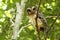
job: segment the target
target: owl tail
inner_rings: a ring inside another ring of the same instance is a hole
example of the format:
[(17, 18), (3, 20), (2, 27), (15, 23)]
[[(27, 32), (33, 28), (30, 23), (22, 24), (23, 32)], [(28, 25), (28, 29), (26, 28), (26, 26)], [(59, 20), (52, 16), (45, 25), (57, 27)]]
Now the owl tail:
[(40, 31), (44, 32), (44, 27), (40, 27)]

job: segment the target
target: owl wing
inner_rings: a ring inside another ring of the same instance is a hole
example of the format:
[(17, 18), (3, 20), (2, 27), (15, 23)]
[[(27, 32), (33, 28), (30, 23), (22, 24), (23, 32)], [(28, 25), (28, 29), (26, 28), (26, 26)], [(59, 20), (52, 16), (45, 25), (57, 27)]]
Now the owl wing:
[(48, 26), (47, 25), (47, 22), (43, 14), (41, 12), (40, 14), (39, 12), (38, 17), (42, 22), (44, 26), (45, 30)]

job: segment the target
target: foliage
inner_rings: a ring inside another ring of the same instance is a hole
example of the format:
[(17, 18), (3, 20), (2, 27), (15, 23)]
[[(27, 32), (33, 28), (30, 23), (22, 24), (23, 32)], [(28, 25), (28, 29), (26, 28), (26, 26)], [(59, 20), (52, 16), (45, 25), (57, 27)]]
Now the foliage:
[[(11, 25), (13, 25), (10, 20), (11, 19), (13, 18), (13, 22), (15, 22), (16, 10), (16, 2), (19, 2), (20, 4), (21, 0), (0, 0), (0, 40), (10, 40), (12, 35), (13, 26)], [(43, 13), (45, 17), (50, 16), (57, 16), (58, 13), (59, 15), (60, 11), (60, 0), (49, 0), (45, 1), (47, 0), (42, 0), (41, 7), (40, 6), (41, 10), (42, 14)], [(38, 40), (38, 38), (34, 27), (31, 25), (31, 26), (24, 28), (18, 38), (18, 40)], [(54, 29), (53, 29), (49, 32), (48, 37), (47, 39), (50, 40), (57, 40), (60, 36), (60, 16), (56, 21), (55, 26), (54, 24)], [(39, 0), (28, 0), (26, 3), (25, 7), (24, 11), (25, 9), (24, 13), (22, 23), (20, 23), (20, 28), (23, 26), (27, 25), (29, 22), (27, 15), (26, 9), (28, 8), (26, 7), (38, 5)], [(55, 17), (53, 18), (48, 18), (47, 21), (48, 25), (50, 26), (53, 21), (54, 21)], [(42, 32), (42, 37), (43, 39), (43, 35), (44, 35)]]

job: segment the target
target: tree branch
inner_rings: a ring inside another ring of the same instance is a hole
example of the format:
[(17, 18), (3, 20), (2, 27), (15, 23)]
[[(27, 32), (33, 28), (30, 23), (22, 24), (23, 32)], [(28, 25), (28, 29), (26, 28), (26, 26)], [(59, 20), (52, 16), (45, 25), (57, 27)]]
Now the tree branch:
[(22, 20), (24, 11), (25, 6), (25, 2), (28, 0), (21, 0), (21, 5), (18, 4), (20, 3), (16, 3), (17, 13), (16, 12), (16, 17), (13, 29), (13, 33), (12, 40), (17, 40), (18, 36), (19, 26)]
[(37, 30), (39, 40), (41, 40), (40, 34), (40, 30), (39, 29), (37, 20), (38, 16), (39, 9), (41, 2), (41, 0), (39, 0), (39, 2), (37, 11), (36, 20), (35, 18), (36, 24), (36, 32)]
[(48, 32), (54, 28), (54, 25), (57, 19), (59, 18), (60, 14), (59, 15), (58, 13), (56, 18), (52, 23), (50, 27), (47, 31), (47, 35), (48, 33)]
[(47, 16), (46, 19), (51, 18), (55, 18), (55, 19), (52, 23), (49, 29), (46, 30), (46, 32), (45, 37), (46, 35), (45, 40), (46, 40), (47, 37), (50, 30), (52, 30), (54, 27), (54, 25), (56, 21), (60, 16), (59, 17), (60, 14), (57, 14), (57, 16)]
[[(56, 18), (58, 16), (46, 16), (46, 19), (52, 18)], [(59, 17), (60, 17), (60, 16), (59, 15)]]
[(14, 26), (14, 23), (12, 18), (10, 18), (10, 22), (13, 24), (10, 26)]
[(28, 24), (28, 25), (21, 27), (19, 31), (18, 32), (18, 37), (19, 35), (22, 31), (23, 29), (31, 25), (32, 24)]

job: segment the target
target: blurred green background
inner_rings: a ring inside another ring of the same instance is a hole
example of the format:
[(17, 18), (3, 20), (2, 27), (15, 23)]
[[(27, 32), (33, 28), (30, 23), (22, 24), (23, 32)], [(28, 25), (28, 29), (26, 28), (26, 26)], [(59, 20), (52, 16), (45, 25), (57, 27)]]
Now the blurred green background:
[[(13, 30), (13, 26), (11, 25), (13, 25), (10, 20), (12, 18), (13, 18), (13, 22), (15, 22), (16, 14), (16, 2), (22, 3), (21, 2), (21, 0), (0, 0), (0, 40), (10, 40), (12, 36)], [(50, 16), (58, 16), (56, 15), (60, 13), (60, 0), (42, 0), (41, 7), (40, 6), (41, 10), (41, 13), (42, 11), (45, 17)], [(24, 28), (21, 33), (19, 37), (18, 36), (18, 40), (38, 40), (38, 38), (35, 30), (32, 25), (31, 26)], [(56, 21), (56, 22), (53, 29), (49, 32), (47, 40), (58, 40), (59, 37), (60, 39), (60, 16)], [(27, 15), (27, 14), (26, 10), (28, 6), (34, 6), (38, 4), (39, 0), (28, 0), (26, 3), (25, 7), (24, 11), (25, 9), (22, 22), (19, 27), (20, 28), (23, 26), (27, 25), (29, 22)], [(54, 21), (55, 17), (53, 18), (47, 18), (47, 21), (49, 27), (53, 21)], [(43, 33), (41, 34), (43, 36), (41, 38), (43, 38), (44, 33), (43, 35)]]

